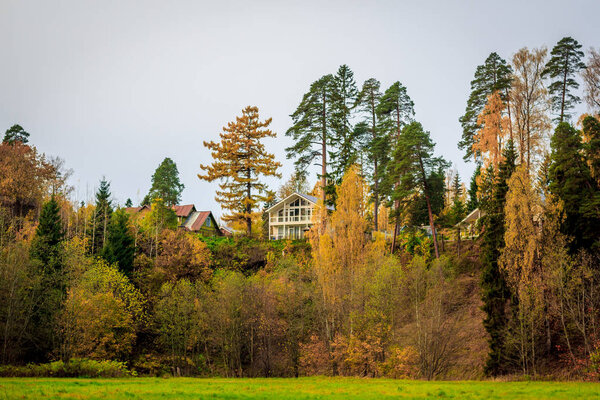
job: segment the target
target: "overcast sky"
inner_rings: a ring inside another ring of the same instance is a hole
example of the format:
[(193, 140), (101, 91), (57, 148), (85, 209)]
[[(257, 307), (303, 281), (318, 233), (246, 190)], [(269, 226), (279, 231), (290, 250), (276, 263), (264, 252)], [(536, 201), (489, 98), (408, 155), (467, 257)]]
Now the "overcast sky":
[[(123, 204), (128, 197), (137, 204), (148, 191), (152, 172), (166, 156), (176, 161), (185, 187), (182, 202), (221, 214), (213, 194), (218, 184), (202, 182), (196, 176), (200, 163), (210, 163), (210, 155), (201, 142), (217, 139), (221, 128), (247, 105), (258, 105), (262, 117), (273, 117), (272, 128), (279, 136), (265, 144), (283, 164), (282, 172), (285, 180), (294, 168), (291, 160), (286, 160), (284, 149), (292, 143), (284, 134), (291, 123), (291, 115), (311, 83), (326, 73), (334, 73), (340, 64), (349, 64), (359, 85), (371, 76), (381, 81), (383, 90), (396, 80), (402, 81), (415, 103), (416, 117), (430, 133), (437, 144), (436, 151), (455, 164), (464, 180), (469, 179), (474, 165), (462, 163), (462, 153), (455, 147), (462, 133), (458, 119), (464, 110), (474, 69), (494, 50), (508, 61), (520, 47), (552, 46), (564, 36), (574, 36), (585, 48), (600, 47), (600, 1), (481, 1), (305, 1), (107, 1), (52, 1), (0, 0), (0, 131), (18, 122), (31, 134), (30, 141), (46, 154), (61, 157), (74, 172), (75, 199), (89, 200), (102, 175), (110, 181), (115, 200)], [(282, 183), (275, 179), (268, 181), (275, 190)], [(316, 167), (311, 181), (316, 181)]]

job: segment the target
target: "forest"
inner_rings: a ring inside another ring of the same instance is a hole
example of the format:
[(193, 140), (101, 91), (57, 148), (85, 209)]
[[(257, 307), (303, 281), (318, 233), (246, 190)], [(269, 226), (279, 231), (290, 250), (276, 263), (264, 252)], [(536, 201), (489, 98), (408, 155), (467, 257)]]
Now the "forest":
[[(438, 155), (429, 130), (416, 120), (409, 89), (398, 80), (386, 88), (374, 77), (359, 85), (347, 64), (313, 82), (291, 112), (291, 124), (285, 134), (293, 143), (284, 154), (270, 154), (264, 144), (277, 136), (255, 106), (249, 106), (223, 128), (217, 141), (204, 142), (213, 159), (199, 160), (198, 179), (220, 183), (215, 197), (234, 236), (204, 236), (181, 228), (172, 206), (179, 204), (184, 187), (174, 160), (165, 158), (150, 179), (152, 187), (141, 203), (152, 208), (144, 215), (129, 212), (132, 201), (117, 205), (111, 192), (110, 177), (102, 177), (92, 201), (75, 203), (66, 160), (38, 152), (34, 136), (17, 124), (7, 129), (0, 148), (0, 376), (171, 376), (294, 377), (317, 375), (425, 379), (463, 379), (510, 378), (594, 380), (600, 379), (600, 53), (592, 48), (584, 53), (578, 40), (566, 36), (551, 48), (520, 48), (507, 60), (493, 52), (475, 69), (464, 114), (458, 118), (464, 132), (456, 144), (476, 167), (474, 175), (463, 181), (450, 161)], [(267, 208), (294, 192), (310, 194), (319, 199), (305, 239), (270, 241)], [(281, 177), (279, 170), (285, 161), (294, 163), (295, 172), (277, 188), (267, 186), (265, 177)], [(476, 209), (481, 216), (468, 236), (459, 223)]]

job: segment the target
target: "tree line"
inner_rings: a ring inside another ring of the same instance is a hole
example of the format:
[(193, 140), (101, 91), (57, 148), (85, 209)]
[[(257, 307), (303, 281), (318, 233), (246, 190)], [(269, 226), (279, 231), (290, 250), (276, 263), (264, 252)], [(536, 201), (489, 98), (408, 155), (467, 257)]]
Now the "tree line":
[[(257, 107), (250, 106), (223, 128), (218, 141), (205, 142), (213, 162), (200, 165), (199, 179), (221, 183), (215, 197), (227, 213), (223, 218), (241, 233), (232, 238), (208, 238), (180, 229), (172, 207), (179, 202), (183, 188), (175, 163), (167, 157), (152, 175), (152, 187), (140, 205), (152, 205), (147, 213), (138, 214), (114, 204), (107, 179), (101, 181), (93, 202), (78, 204), (70, 199), (69, 174), (62, 160), (41, 155), (29, 141), (29, 134), (18, 124), (8, 130), (0, 147), (0, 315), (3, 365), (81, 358), (123, 361), (141, 374), (256, 376), (345, 375), (438, 378), (476, 378), (512, 374), (539, 376), (598, 378), (598, 333), (599, 298), (600, 145), (598, 52), (591, 50), (586, 64), (581, 47), (573, 38), (564, 38), (552, 49), (518, 49), (509, 63), (493, 52), (476, 71), (464, 116), (459, 118), (464, 131), (458, 147), (477, 165), (468, 187), (446, 160), (436, 154), (431, 134), (415, 119), (413, 102), (399, 80), (383, 91), (377, 79), (367, 79), (359, 89), (348, 65), (313, 82), (291, 116), (292, 124), (285, 134), (293, 140), (285, 155), (295, 163), (295, 173), (275, 192), (264, 183), (264, 176), (279, 176), (280, 161), (265, 149), (265, 140), (275, 137), (268, 118), (262, 121)], [(320, 199), (306, 241), (269, 241), (264, 209), (295, 191), (310, 192)], [(469, 241), (458, 223), (475, 208), (482, 214)], [(580, 81), (591, 113), (574, 120)], [(321, 167), (314, 189), (307, 184), (312, 164)]]

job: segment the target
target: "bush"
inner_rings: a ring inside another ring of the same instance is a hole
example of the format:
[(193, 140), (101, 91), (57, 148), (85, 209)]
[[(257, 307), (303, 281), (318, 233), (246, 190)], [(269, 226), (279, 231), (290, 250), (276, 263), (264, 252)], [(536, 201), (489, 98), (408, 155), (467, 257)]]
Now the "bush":
[(135, 371), (130, 371), (124, 362), (107, 360), (99, 361), (82, 358), (74, 358), (65, 363), (61, 360), (43, 364), (29, 364), (25, 366), (0, 366), (0, 377), (74, 377), (97, 378), (101, 377), (106, 378), (117, 377), (136, 376)]

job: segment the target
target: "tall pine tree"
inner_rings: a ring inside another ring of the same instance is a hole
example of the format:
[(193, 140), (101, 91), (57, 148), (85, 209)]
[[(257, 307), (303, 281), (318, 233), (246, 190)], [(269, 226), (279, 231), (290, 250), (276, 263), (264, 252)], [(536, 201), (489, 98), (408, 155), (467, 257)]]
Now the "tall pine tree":
[(571, 115), (569, 111), (577, 104), (582, 100), (571, 91), (579, 89), (579, 84), (575, 79), (576, 74), (581, 70), (586, 68), (585, 64), (582, 60), (584, 53), (579, 49), (583, 46), (574, 39), (570, 37), (563, 37), (554, 47), (551, 52), (551, 58), (547, 63), (541, 77), (548, 78), (552, 81), (548, 87), (551, 98), (553, 109), (557, 114), (556, 121), (563, 122), (570, 119)]
[(335, 187), (330, 178), (328, 166), (328, 154), (333, 143), (333, 130), (332, 126), (334, 79), (329, 73), (313, 83), (296, 110), (291, 116), (293, 124), (286, 132), (286, 136), (290, 136), (294, 140), (294, 144), (286, 149), (286, 158), (295, 160), (295, 167), (297, 171), (303, 173), (314, 163), (321, 166), (321, 172), (318, 177), (321, 179), (322, 199), (327, 204), (327, 194), (335, 191)]
[[(401, 219), (403, 212), (411, 212), (414, 208), (416, 203), (421, 195), (425, 201), (429, 224), (431, 228), (434, 244), (436, 258), (439, 257), (434, 219), (434, 199), (440, 198), (441, 207), (443, 207), (444, 186), (443, 182), (444, 176), (443, 171), (449, 164), (440, 157), (434, 157), (433, 152), (435, 145), (431, 139), (429, 132), (425, 131), (419, 122), (413, 122), (404, 127), (395, 147), (392, 161), (390, 162), (391, 180), (398, 183), (392, 194), (392, 201), (397, 202), (400, 206), (394, 213), (394, 217), (397, 222)], [(433, 185), (436, 181), (440, 185)], [(436, 197), (436, 193), (441, 194)]]
[(330, 152), (330, 161), (332, 168), (332, 177), (336, 184), (341, 183), (342, 178), (349, 167), (356, 162), (358, 155), (358, 146), (356, 146), (353, 127), (351, 122), (352, 112), (355, 107), (358, 91), (353, 72), (346, 64), (339, 66), (337, 73), (333, 76), (332, 109), (333, 149)]
[(378, 216), (379, 206), (381, 199), (381, 183), (384, 173), (385, 167), (389, 158), (389, 139), (387, 134), (382, 128), (379, 118), (378, 108), (381, 97), (380, 84), (378, 80), (372, 78), (365, 81), (359, 94), (357, 101), (357, 106), (364, 115), (364, 126), (368, 135), (367, 144), (368, 157), (372, 167), (371, 189), (374, 206), (374, 230), (378, 232)]

